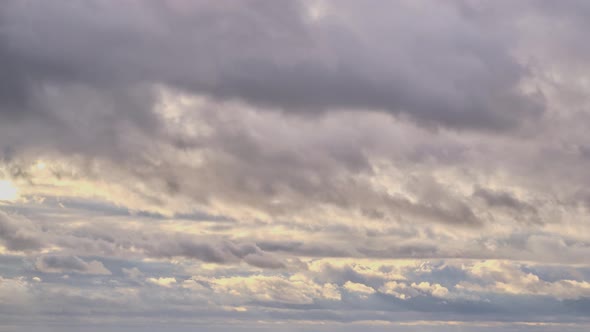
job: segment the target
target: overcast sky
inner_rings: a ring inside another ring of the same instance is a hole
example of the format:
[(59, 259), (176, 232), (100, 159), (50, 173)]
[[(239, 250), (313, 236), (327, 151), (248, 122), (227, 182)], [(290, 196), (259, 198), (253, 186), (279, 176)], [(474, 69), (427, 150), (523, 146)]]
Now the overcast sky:
[(486, 1), (468, 0), (283, 0), (2, 0), (0, 4), (0, 332), (72, 332), (305, 331), (428, 332), (587, 331), (590, 327), (590, 121), (590, 2), (585, 0)]

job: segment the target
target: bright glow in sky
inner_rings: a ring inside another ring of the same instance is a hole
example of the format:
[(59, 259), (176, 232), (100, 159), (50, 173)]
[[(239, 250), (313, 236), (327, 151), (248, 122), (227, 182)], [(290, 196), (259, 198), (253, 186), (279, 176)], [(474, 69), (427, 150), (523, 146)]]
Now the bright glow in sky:
[(0, 201), (12, 201), (17, 199), (18, 197), (18, 191), (11, 181), (5, 180), (0, 180)]

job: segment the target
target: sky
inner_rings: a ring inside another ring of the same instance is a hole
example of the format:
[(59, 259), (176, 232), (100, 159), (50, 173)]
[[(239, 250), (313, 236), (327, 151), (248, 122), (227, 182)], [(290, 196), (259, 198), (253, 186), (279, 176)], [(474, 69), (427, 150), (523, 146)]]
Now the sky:
[(206, 331), (430, 332), (587, 331), (590, 327), (590, 71), (590, 2), (583, 0), (550, 1), (406, 0), (240, 0), (2, 0), (0, 10), (0, 332), (171, 332)]

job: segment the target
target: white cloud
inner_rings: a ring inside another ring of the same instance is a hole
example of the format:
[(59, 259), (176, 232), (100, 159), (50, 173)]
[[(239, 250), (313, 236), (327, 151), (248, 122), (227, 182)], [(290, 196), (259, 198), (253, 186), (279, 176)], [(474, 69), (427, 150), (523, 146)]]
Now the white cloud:
[(350, 282), (352, 281), (347, 281), (343, 286), (344, 288), (350, 292), (358, 293), (362, 294), (367, 295), (375, 293), (375, 290), (371, 287), (360, 283)]
[(531, 272), (524, 272), (520, 264), (500, 261), (485, 261), (466, 268), (466, 271), (482, 283), (462, 282), (456, 286), (460, 289), (474, 292), (493, 293), (501, 293), (517, 295), (531, 295), (546, 296), (561, 299), (577, 299), (590, 297), (590, 282), (566, 279), (551, 281), (542, 280), (539, 276)]
[(237, 277), (217, 278), (208, 280), (212, 287), (217, 292), (227, 294), (238, 298), (242, 301), (254, 300), (258, 301), (287, 303), (296, 304), (308, 304), (313, 303), (315, 299), (319, 299), (340, 300), (340, 293), (333, 284), (318, 285), (312, 280), (302, 275), (296, 274), (289, 277), (274, 276), (254, 275), (243, 277)]
[(161, 277), (157, 278), (151, 277), (146, 279), (147, 282), (150, 283), (163, 287), (171, 287), (177, 283), (177, 280), (173, 277)]
[(422, 295), (428, 295), (439, 298), (445, 298), (449, 296), (449, 290), (445, 287), (437, 283), (421, 282), (418, 283), (414, 282), (410, 284), (403, 282), (390, 281), (384, 284), (379, 290), (379, 291), (396, 297), (400, 299), (405, 300)]

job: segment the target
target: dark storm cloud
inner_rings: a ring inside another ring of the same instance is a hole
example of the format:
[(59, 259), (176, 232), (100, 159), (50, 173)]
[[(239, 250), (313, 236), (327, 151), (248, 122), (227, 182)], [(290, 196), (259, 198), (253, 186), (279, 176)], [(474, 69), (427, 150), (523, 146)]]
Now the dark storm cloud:
[[(255, 0), (237, 3), (225, 1), (192, 1), (145, 2), (93, 1), (80, 3), (65, 1), (47, 3), (40, 1), (26, 2), (10, 0), (4, 3), (0, 21), (0, 58), (6, 71), (0, 93), (3, 116), (19, 115), (38, 109), (39, 96), (46, 96), (48, 87), (78, 85), (90, 87), (110, 100), (114, 90), (128, 100), (116, 105), (116, 116), (142, 122), (150, 114), (127, 106), (136, 102), (131, 90), (140, 85), (163, 84), (218, 98), (236, 98), (252, 103), (300, 113), (312, 113), (333, 108), (382, 110), (394, 114), (402, 114), (422, 123), (460, 128), (485, 128), (500, 129), (518, 125), (522, 120), (537, 116), (543, 109), (541, 98), (519, 92), (517, 86), (528, 71), (510, 56), (511, 36), (497, 26), (469, 17), (458, 4), (448, 3), (427, 8), (426, 4), (340, 1), (328, 4), (326, 15), (317, 19), (310, 17), (308, 7), (314, 3), (293, 1), (280, 4), (274, 1)], [(76, 105), (61, 105), (70, 109)]]

